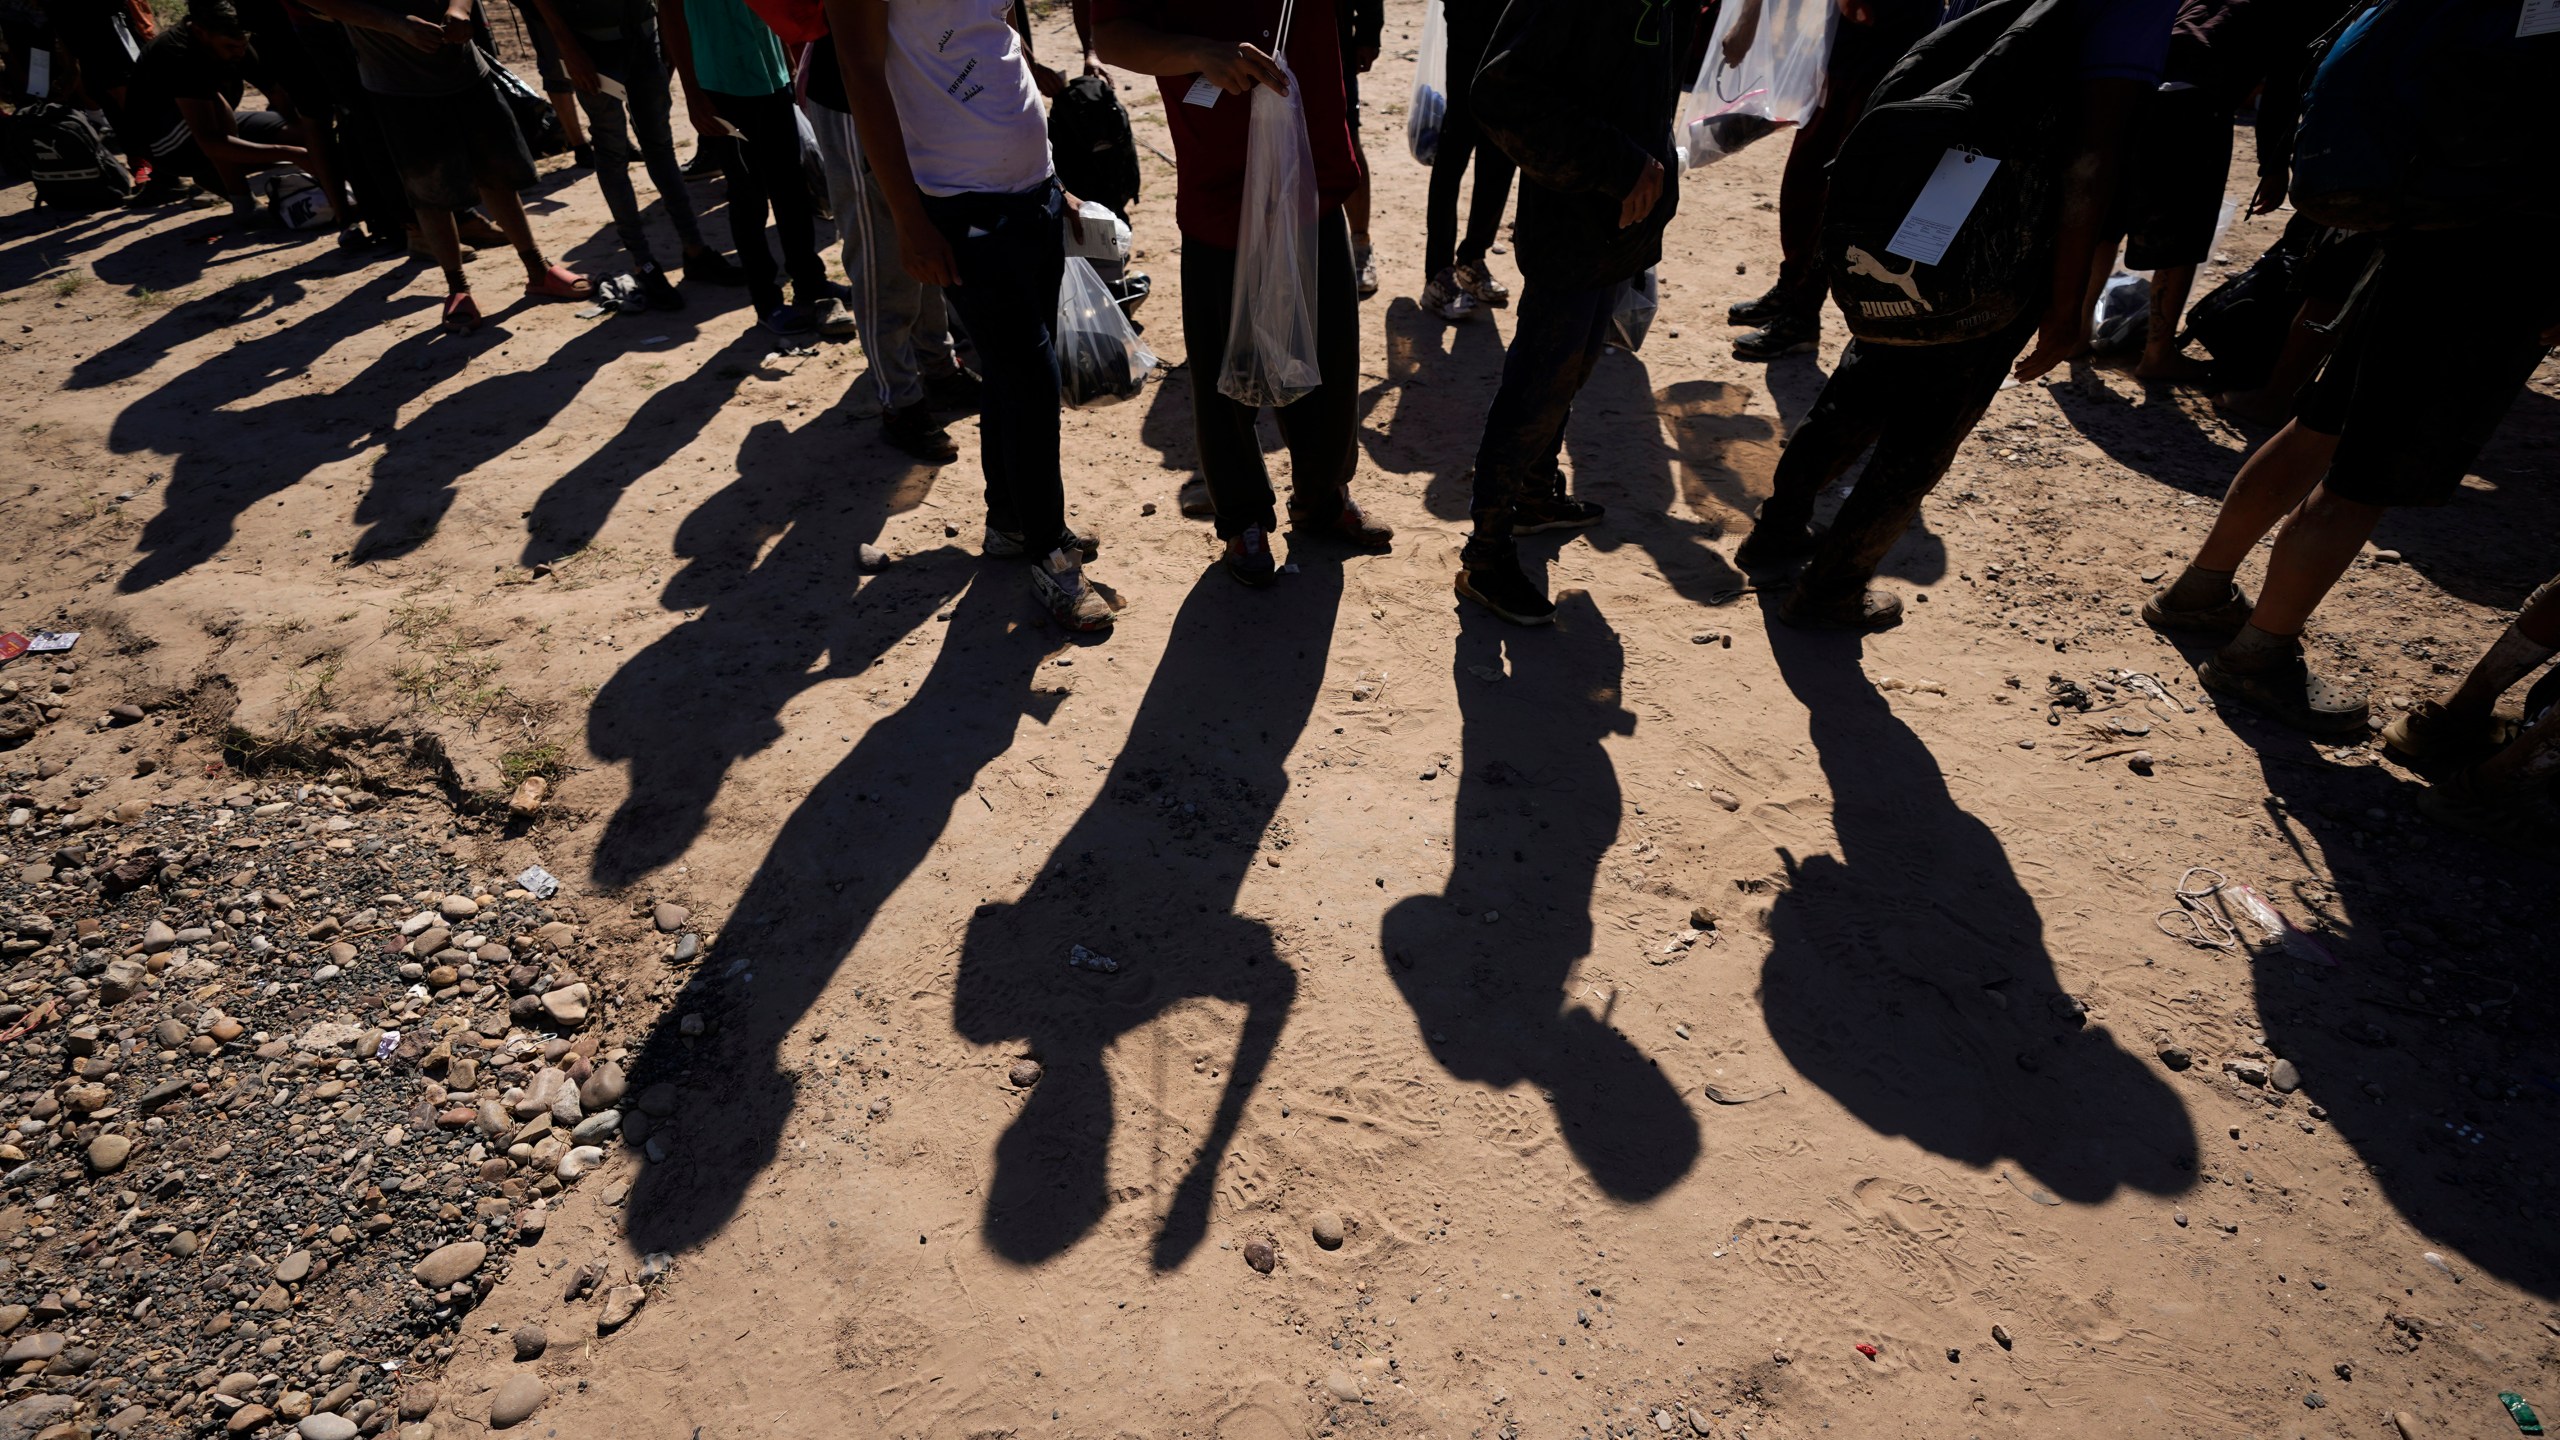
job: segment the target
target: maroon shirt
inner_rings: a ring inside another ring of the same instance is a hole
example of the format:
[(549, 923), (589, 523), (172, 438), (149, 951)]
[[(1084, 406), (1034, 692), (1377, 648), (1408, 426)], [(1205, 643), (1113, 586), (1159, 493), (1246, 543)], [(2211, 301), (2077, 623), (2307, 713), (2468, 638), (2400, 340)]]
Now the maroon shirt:
[[(1252, 94), (1222, 95), (1213, 107), (1185, 103), (1197, 74), (1158, 77), (1176, 149), (1178, 178), (1177, 223), (1184, 236), (1228, 250), (1237, 246)], [(1285, 55), (1307, 122), (1322, 210), (1341, 205), (1356, 187), (1362, 173), (1350, 132), (1335, 0), (1296, 0)], [(1130, 18), (1169, 32), (1250, 44), (1271, 51), (1282, 0), (1092, 0), (1093, 24)]]

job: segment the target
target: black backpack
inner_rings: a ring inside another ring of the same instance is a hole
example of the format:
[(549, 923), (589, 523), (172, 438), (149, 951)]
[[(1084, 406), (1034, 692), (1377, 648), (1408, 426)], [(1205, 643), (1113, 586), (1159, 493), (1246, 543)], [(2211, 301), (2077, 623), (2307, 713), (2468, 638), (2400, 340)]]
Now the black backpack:
[(131, 197), (135, 187), (132, 171), (109, 147), (103, 134), (76, 108), (57, 102), (43, 102), (21, 109), (14, 118), (12, 143), (31, 179), (39, 202), (68, 210), (91, 211), (120, 205)]
[[(1832, 290), (1855, 336), (1870, 343), (1916, 345), (1948, 344), (1996, 332), (2045, 300), (2057, 199), (2072, 137), (2077, 88), (2071, 81), (2081, 31), (2068, 0), (1991, 0), (1924, 37), (1886, 74), (1830, 165), (1821, 252)], [(1934, 265), (1891, 254), (1890, 244), (1943, 159), (1951, 151), (1998, 162), (1972, 208)]]
[(2212, 382), (2221, 390), (2254, 390), (2267, 382), (2302, 302), (2291, 286), (2302, 262), (2328, 231), (2298, 215), (2279, 240), (2248, 267), (2221, 283), (2189, 307), (2178, 343), (2201, 342), (2212, 358)]
[(1053, 103), (1049, 118), (1049, 133), (1058, 182), (1071, 194), (1101, 203), (1124, 217), (1130, 204), (1140, 197), (1141, 183), (1137, 147), (1129, 116), (1109, 84), (1099, 77), (1081, 76), (1068, 82)]

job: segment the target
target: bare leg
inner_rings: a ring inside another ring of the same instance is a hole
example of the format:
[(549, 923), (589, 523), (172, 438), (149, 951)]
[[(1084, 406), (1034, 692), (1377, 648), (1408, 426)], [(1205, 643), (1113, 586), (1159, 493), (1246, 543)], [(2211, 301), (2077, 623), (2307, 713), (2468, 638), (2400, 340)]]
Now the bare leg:
[(2312, 327), (2330, 324), (2342, 308), (2343, 301), (2328, 299), (2305, 300), (2290, 328), (2268, 380), (2256, 390), (2224, 393), (2217, 402), (2241, 418), (2278, 425), (2290, 417), (2293, 400), (2331, 350), (2336, 337)]
[(574, 148), (583, 146), (588, 143), (582, 116), (576, 103), (574, 91), (553, 92), (548, 97), (559, 119), (565, 141)]
[(517, 251), (525, 266), (529, 282), (541, 280), (549, 266), (531, 232), (528, 218), (519, 197), (512, 191), (502, 187), (480, 186), (480, 193), (484, 210)]
[(2508, 689), (2560, 649), (2560, 579), (2554, 579), (2537, 590), (2503, 634), (2476, 663), (2458, 689), (2442, 704), (2445, 713), (2467, 720), (2485, 720)]
[(2307, 429), (2297, 422), (2286, 426), (2248, 458), (2234, 479), (2209, 534), (2191, 563), (2198, 569), (2236, 571), (2250, 548), (2311, 493), (2326, 473), (2339, 443), (2338, 438)]
[(2210, 367), (2184, 356), (2177, 342), (2178, 331), (2197, 271), (2193, 264), (2159, 269), (2153, 273), (2146, 342), (2135, 372), (2137, 378), (2148, 380), (2201, 380), (2208, 372)]
[(450, 211), (425, 207), (413, 207), (419, 236), (442, 270), (450, 296), (468, 294), (469, 288), (461, 260), (461, 247), (455, 215)]
[(2311, 614), (2372, 535), (2385, 507), (2333, 497), (2323, 486), (2288, 519), (2279, 536), (2249, 625), (2278, 638), (2298, 636)]

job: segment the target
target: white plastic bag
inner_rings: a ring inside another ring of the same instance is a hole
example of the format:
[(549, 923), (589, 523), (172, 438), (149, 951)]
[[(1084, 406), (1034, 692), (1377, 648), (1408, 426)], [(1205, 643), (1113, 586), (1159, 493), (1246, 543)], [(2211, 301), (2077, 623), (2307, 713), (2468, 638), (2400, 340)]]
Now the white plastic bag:
[(1267, 85), (1252, 89), (1244, 186), (1228, 340), (1217, 383), (1220, 392), (1246, 406), (1288, 406), (1318, 386), (1316, 315), (1318, 198), (1311, 147), (1296, 78), (1284, 59), (1276, 61), (1289, 82), (1288, 96)]
[(1069, 256), (1065, 261), (1054, 340), (1061, 378), (1061, 402), (1071, 409), (1112, 405), (1138, 395), (1157, 362), (1089, 261), (1080, 256)]
[(1447, 103), (1447, 44), (1441, 0), (1426, 0), (1426, 16), (1416, 64), (1416, 78), (1408, 118), (1408, 145), (1414, 160), (1427, 167), (1434, 163)]
[[(1822, 100), (1824, 71), (1837, 20), (1837, 0), (1729, 0), (1719, 6), (1701, 73), (1683, 103), (1673, 140), (1686, 168), (1699, 168), (1783, 126), (1801, 123)], [(1754, 26), (1737, 64), (1725, 64), (1726, 40), (1738, 26)]]
[(1648, 267), (1641, 275), (1624, 283), (1615, 301), (1607, 344), (1632, 353), (1639, 350), (1658, 312), (1658, 284), (1655, 268)]

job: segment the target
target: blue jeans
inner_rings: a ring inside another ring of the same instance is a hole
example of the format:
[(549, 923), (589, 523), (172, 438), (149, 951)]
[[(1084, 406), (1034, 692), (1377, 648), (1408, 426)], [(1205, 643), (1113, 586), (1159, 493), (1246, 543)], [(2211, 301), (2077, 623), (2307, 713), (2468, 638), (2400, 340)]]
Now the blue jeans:
[(1026, 553), (1037, 561), (1065, 541), (1066, 524), (1060, 452), (1060, 379), (1053, 334), (1064, 264), (1062, 191), (1052, 179), (1024, 192), (923, 196), (926, 212), (954, 250), (960, 282), (944, 292), (975, 346), (986, 384), (981, 422), (982, 469), (986, 477), (987, 522), (995, 529), (1024, 536)]
[(1587, 381), (1604, 347), (1620, 283), (1584, 289), (1559, 289), (1530, 280), (1524, 287), (1498, 391), (1490, 407), (1476, 463), (1472, 508), (1480, 536), (1508, 537), (1514, 497), (1552, 485), (1573, 400)]

